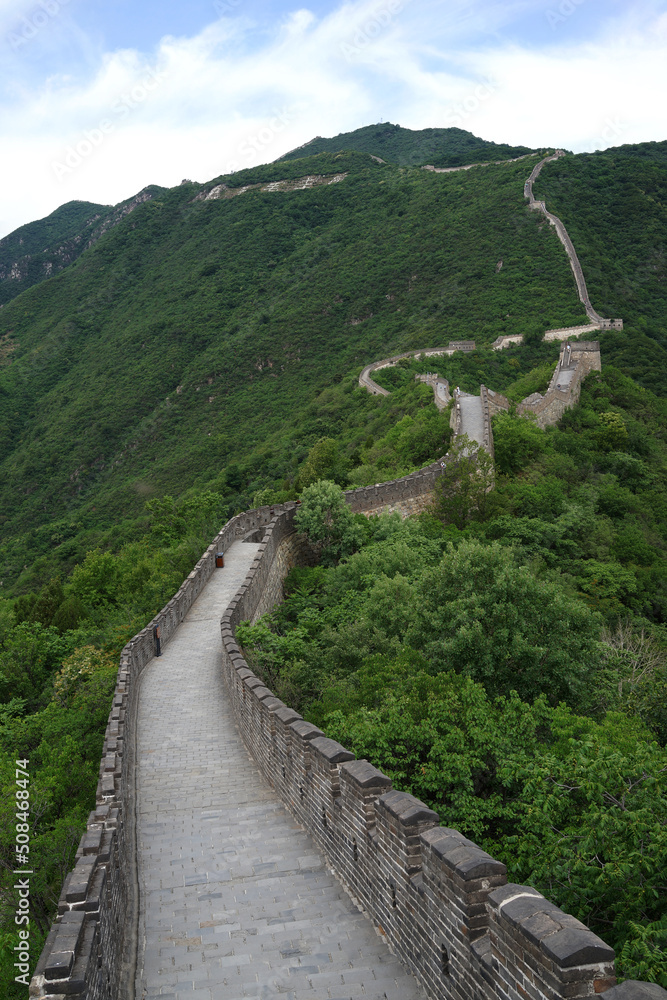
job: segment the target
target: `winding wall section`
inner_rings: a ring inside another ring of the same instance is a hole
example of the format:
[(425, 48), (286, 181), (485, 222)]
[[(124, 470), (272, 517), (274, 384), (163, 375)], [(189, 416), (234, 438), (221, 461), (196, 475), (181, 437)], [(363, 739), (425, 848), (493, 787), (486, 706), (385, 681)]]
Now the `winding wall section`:
[[(263, 773), (329, 859), (332, 866), (431, 996), (464, 1000), (549, 1000), (584, 997), (607, 991), (611, 1000), (667, 1000), (667, 992), (648, 983), (613, 984), (613, 949), (530, 887), (506, 884), (506, 867), (454, 830), (437, 826), (437, 816), (412, 796), (391, 790), (390, 779), (324, 735), (275, 698), (250, 671), (233, 636), (239, 620), (258, 618), (282, 599), (282, 579), (291, 565), (313, 559), (303, 539), (294, 530), (295, 503), (246, 512), (228, 521), (169, 603), (123, 650), (104, 746), (95, 810), (91, 814), (77, 853), (76, 864), (63, 886), (56, 919), (41, 955), (29, 992), (34, 999), (131, 1000), (136, 969), (138, 901), (135, 817), (135, 771), (138, 689), (142, 672), (155, 653), (155, 629), (160, 628), (162, 645), (168, 643), (214, 571), (216, 553), (252, 533), (263, 539), (248, 576), (221, 618), (225, 679), (241, 733)], [(366, 513), (423, 499), (430, 494), (447, 457), (409, 476), (347, 493), (352, 510)], [(570, 258), (580, 295), (593, 322), (612, 326), (592, 309), (579, 263), (563, 224), (532, 197), (532, 185), (543, 165), (561, 153), (540, 162), (526, 183), (526, 196), (556, 227)], [(586, 372), (566, 359), (570, 376), (565, 389), (557, 384), (564, 367), (562, 356), (549, 391), (556, 409), (572, 401)], [(481, 401), (491, 450), (490, 417), (505, 400), (482, 386)], [(372, 392), (387, 393), (369, 378), (384, 362), (366, 367), (359, 382)], [(387, 359), (388, 364), (407, 356), (450, 354), (449, 349), (417, 351)], [(554, 422), (545, 404), (544, 420)]]
[(545, 165), (556, 160), (565, 155), (562, 149), (553, 154), (542, 159), (534, 168), (524, 185), (524, 193), (529, 202), (529, 208), (541, 211), (545, 216), (551, 225), (555, 227), (558, 235), (567, 253), (575, 279), (580, 300), (584, 306), (591, 323), (597, 325), (599, 329), (610, 328), (621, 329), (623, 324), (621, 319), (609, 320), (602, 317), (592, 306), (582, 268), (573, 243), (561, 219), (547, 210), (545, 202), (534, 197), (533, 186)]
[(431, 997), (451, 1000), (552, 1000), (589, 997), (608, 991), (609, 1000), (667, 1000), (667, 991), (651, 984), (626, 982), (615, 987), (613, 950), (577, 920), (562, 911), (531, 887), (507, 883), (505, 866), (453, 829), (438, 826), (436, 814), (413, 796), (392, 790), (390, 779), (367, 761), (360, 761), (275, 697), (250, 670), (234, 637), (239, 621), (254, 620), (282, 600), (282, 579), (290, 566), (313, 558), (294, 526), (296, 503), (273, 509), (267, 507), (241, 515), (227, 523), (169, 604), (123, 651), (98, 786), (98, 806), (82, 839), (76, 866), (65, 882), (57, 921), (50, 934), (31, 986), (31, 997), (109, 1000), (130, 996), (136, 950), (136, 849), (134, 841), (134, 758), (137, 739), (135, 716), (139, 675), (154, 655), (153, 627), (159, 624), (166, 644), (214, 571), (215, 552), (233, 541), (258, 531), (263, 537), (245, 581), (222, 614), (223, 674), (239, 730), (264, 776), (319, 846), (334, 870)]
[(390, 392), (379, 385), (371, 377), (372, 373), (394, 365), (399, 361), (406, 358), (417, 357), (421, 355), (425, 357), (450, 355), (458, 351), (469, 352), (475, 350), (475, 341), (460, 341), (456, 342), (450, 342), (447, 348), (433, 348), (410, 351), (371, 363), (364, 368), (359, 377), (358, 383), (360, 387), (365, 388), (373, 395), (389, 396)]

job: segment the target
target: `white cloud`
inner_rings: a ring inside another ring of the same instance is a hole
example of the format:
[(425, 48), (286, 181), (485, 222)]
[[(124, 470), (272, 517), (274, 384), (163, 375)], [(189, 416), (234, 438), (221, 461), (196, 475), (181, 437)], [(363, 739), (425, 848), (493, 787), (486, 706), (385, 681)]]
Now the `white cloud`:
[[(185, 176), (205, 181), (231, 168), (271, 160), (317, 135), (334, 135), (383, 118), (414, 128), (456, 124), (486, 138), (534, 146), (559, 145), (580, 150), (667, 136), (667, 111), (663, 108), (666, 17), (623, 18), (601, 31), (598, 38), (574, 44), (553, 36), (546, 50), (490, 38), (508, 16), (527, 11), (544, 19), (544, 2), (466, 5), (460, 0), (350, 0), (320, 19), (303, 7), (272, 26), (254, 24), (241, 13), (220, 18), (193, 38), (164, 37), (151, 56), (130, 49), (105, 54), (87, 81), (61, 71), (31, 89), (13, 80), (13, 103), (0, 111), (0, 166), (5, 182), (0, 203), (0, 235), (75, 198), (111, 204), (130, 196), (148, 183), (175, 185)], [(0, 24), (9, 5), (0, 0)], [(480, 23), (486, 25), (484, 40), (479, 37)]]

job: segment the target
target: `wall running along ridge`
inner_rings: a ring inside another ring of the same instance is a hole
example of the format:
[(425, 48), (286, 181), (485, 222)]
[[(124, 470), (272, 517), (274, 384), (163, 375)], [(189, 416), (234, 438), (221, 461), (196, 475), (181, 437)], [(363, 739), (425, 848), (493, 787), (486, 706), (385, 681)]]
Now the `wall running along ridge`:
[[(215, 553), (238, 539), (262, 532), (262, 543), (245, 581), (221, 617), (225, 680), (241, 733), (263, 774), (301, 824), (307, 828), (337, 874), (431, 997), (459, 1000), (547, 1000), (587, 997), (606, 991), (610, 1000), (667, 1000), (667, 991), (652, 984), (629, 982), (614, 986), (614, 951), (576, 919), (564, 913), (531, 887), (507, 884), (505, 867), (455, 830), (437, 826), (437, 816), (414, 796), (392, 790), (390, 779), (367, 761), (361, 761), (272, 695), (248, 667), (235, 640), (235, 628), (241, 620), (255, 620), (282, 600), (282, 579), (293, 565), (313, 563), (313, 551), (294, 528), (296, 502), (240, 514), (225, 525), (171, 601), (123, 650), (100, 770), (96, 810), (91, 814), (77, 854), (76, 866), (64, 882), (57, 918), (47, 940), (30, 987), (30, 997), (54, 1000), (132, 1000), (135, 967), (138, 911), (134, 809), (135, 716), (140, 673), (154, 655), (153, 626), (160, 625), (162, 644), (167, 643), (214, 571)], [(413, 476), (345, 494), (353, 510), (368, 513), (433, 482), (438, 465)]]
[(551, 225), (555, 227), (558, 235), (567, 253), (575, 279), (580, 300), (584, 306), (591, 323), (597, 325), (601, 329), (623, 329), (623, 323), (621, 319), (609, 320), (602, 317), (597, 313), (591, 304), (583, 271), (573, 244), (562, 221), (547, 210), (545, 202), (534, 198), (533, 186), (545, 164), (555, 161), (565, 155), (564, 150), (557, 150), (554, 154), (544, 158), (534, 168), (524, 186), (524, 195), (528, 200), (530, 209), (541, 211), (545, 216)]
[[(263, 542), (246, 580), (225, 612), (221, 623), (227, 685), (243, 736), (264, 774), (300, 822), (306, 826), (342, 880), (432, 997), (472, 1000), (552, 1000), (588, 996), (607, 991), (610, 1000), (667, 1000), (667, 991), (651, 984), (627, 982), (614, 987), (612, 950), (586, 928), (529, 887), (506, 885), (506, 867), (454, 830), (437, 826), (437, 816), (412, 796), (391, 790), (391, 779), (322, 734), (272, 695), (250, 671), (235, 641), (234, 630), (239, 621), (258, 618), (282, 600), (282, 579), (293, 565), (313, 562), (313, 552), (293, 527), (296, 503), (248, 511), (228, 521), (174, 596), (150, 624), (127, 644), (121, 655), (116, 689), (107, 727), (94, 809), (78, 848), (75, 866), (64, 882), (56, 916), (30, 985), (30, 996), (42, 1000), (133, 1000), (138, 923), (134, 795), (136, 715), (140, 674), (155, 652), (153, 629), (158, 626), (165, 646), (214, 571), (216, 552), (253, 533), (262, 532)], [(446, 457), (408, 476), (345, 493), (352, 511), (368, 514), (394, 508), (410, 514), (428, 503), (438, 476), (451, 458)], [(572, 377), (566, 389), (558, 387), (566, 346), (545, 398), (519, 404), (519, 412), (534, 412), (541, 427), (553, 422), (579, 398), (581, 380), (600, 365), (598, 344), (573, 344), (566, 363)], [(459, 342), (442, 349), (409, 352), (365, 367), (359, 382), (371, 392), (389, 394), (370, 379), (371, 372), (405, 357), (441, 355), (474, 348), (474, 342)], [(492, 453), (491, 414), (510, 408), (506, 398), (481, 386), (485, 447)], [(548, 156), (533, 172), (525, 188), (532, 201), (532, 184)]]

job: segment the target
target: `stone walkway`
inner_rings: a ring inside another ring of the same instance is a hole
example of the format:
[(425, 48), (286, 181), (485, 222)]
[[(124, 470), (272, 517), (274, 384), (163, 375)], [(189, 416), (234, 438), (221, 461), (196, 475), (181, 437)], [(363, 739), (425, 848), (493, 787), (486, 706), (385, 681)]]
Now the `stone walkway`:
[(460, 395), (462, 422), (462, 433), (467, 434), (470, 439), (476, 441), (480, 446), (483, 445), (483, 413), (481, 396), (473, 396), (461, 391)]
[(221, 674), (220, 615), (246, 575), (259, 546), (238, 541), (225, 554), (225, 569), (216, 572), (160, 658), (147, 665), (142, 676), (138, 722), (138, 828), (140, 915), (136, 1000), (158, 996), (172, 1000), (228, 1000), (279, 997), (283, 1000), (345, 1000), (362, 997), (378, 1000), (423, 1000), (424, 994), (333, 877), (311, 841), (264, 782), (238, 734), (225, 698)]

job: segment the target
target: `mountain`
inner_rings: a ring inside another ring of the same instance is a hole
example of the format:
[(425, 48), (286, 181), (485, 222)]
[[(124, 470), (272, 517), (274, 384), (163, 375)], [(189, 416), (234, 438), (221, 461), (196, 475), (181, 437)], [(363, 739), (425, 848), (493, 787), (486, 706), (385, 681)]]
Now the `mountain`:
[(349, 133), (342, 133), (332, 138), (318, 137), (279, 158), (285, 161), (326, 152), (331, 153), (350, 150), (365, 152), (400, 165), (421, 165), (429, 163), (437, 167), (448, 167), (520, 157), (535, 151), (528, 147), (499, 144), (476, 137), (472, 133), (456, 127), (412, 130), (388, 123), (383, 123), (364, 127)]
[[(568, 263), (555, 232), (539, 213), (527, 211), (522, 185), (540, 156), (444, 174), (377, 160), (383, 147), (371, 144), (372, 152), (329, 152), (282, 161), (170, 190), (155, 188), (96, 219), (97, 206), (60, 209), (50, 231), (24, 227), (4, 242), (37, 257), (39, 245), (54, 247), (64, 235), (74, 242), (77, 258), (0, 309), (0, 578), (6, 587), (29, 588), (55, 572), (67, 572), (91, 547), (113, 545), (142, 529), (146, 499), (208, 488), (220, 492), (231, 509), (250, 506), (256, 490), (292, 483), (311, 446), (322, 436), (339, 437), (347, 455), (354, 456), (370, 434), (382, 437), (405, 412), (355, 390), (356, 376), (366, 362), (400, 350), (471, 338), (480, 348), (456, 380), (469, 378), (471, 391), (482, 381), (500, 391), (556, 358), (556, 346), (538, 343), (545, 329), (586, 322)], [(571, 228), (597, 309), (626, 319), (624, 331), (601, 334), (603, 357), (660, 395), (667, 395), (667, 322), (660, 265), (664, 252), (663, 197), (667, 166), (665, 143), (584, 157), (568, 155), (542, 170), (537, 191)], [(518, 354), (485, 350), (499, 335), (522, 332), (529, 342)], [(642, 278), (622, 283), (618, 268), (630, 268)], [(350, 141), (367, 141), (373, 127), (352, 134)], [(399, 139), (420, 134), (390, 126)]]
[[(0, 763), (7, 791), (17, 795), (15, 763), (29, 758), (31, 788), (41, 796), (30, 832), (32, 972), (94, 801), (121, 648), (164, 606), (221, 525), (237, 511), (301, 496), (300, 524), (321, 540), (322, 514), (341, 485), (371, 485), (421, 467), (452, 447), (448, 410), (438, 411), (422, 373), (436, 361), (406, 358), (376, 375), (387, 395), (372, 395), (357, 385), (363, 365), (399, 352), (473, 338), (477, 350), (436, 359), (438, 371), (467, 395), (483, 384), (515, 401), (549, 386), (561, 344), (542, 340), (545, 329), (586, 323), (571, 269), (555, 228), (526, 204), (523, 185), (544, 154), (474, 147), (482, 140), (447, 129), (428, 149), (420, 132), (374, 125), (273, 164), (171, 189), (151, 188), (116, 208), (73, 203), (2, 241), (5, 301), (0, 310)], [(599, 331), (603, 369), (585, 378), (578, 403), (546, 430), (508, 411), (493, 417), (495, 460), (469, 457), (465, 440), (439, 480), (439, 498), (423, 518), (362, 518), (341, 504), (339, 549), (359, 550), (337, 565), (334, 537), (319, 566), (298, 569), (286, 582), (287, 601), (274, 615), (236, 633), (252, 668), (279, 697), (440, 813), (440, 817), (507, 865), (510, 882), (534, 886), (617, 948), (618, 976), (667, 985), (665, 901), (667, 690), (667, 296), (665, 291), (667, 142), (560, 157), (544, 165), (534, 192), (562, 217), (579, 252), (593, 304), (604, 316), (623, 317), (624, 328)], [(10, 1000), (22, 999), (11, 945), (0, 949), (0, 979)], [(15, 857), (17, 825), (11, 813), (0, 831), (1, 857)], [(0, 872), (2, 898), (11, 898), (16, 878), (8, 862)], [(495, 351), (490, 345), (501, 334), (523, 334), (523, 343)], [(6, 908), (0, 940), (16, 935), (13, 908)], [(460, 155), (463, 168), (422, 169)]]
[(153, 197), (162, 188), (150, 186), (135, 196), (115, 206), (101, 205), (78, 201), (73, 201), (63, 205), (44, 219), (27, 224), (0, 240), (0, 306), (14, 298), (24, 290), (61, 271), (76, 260), (78, 256), (141, 204)]

